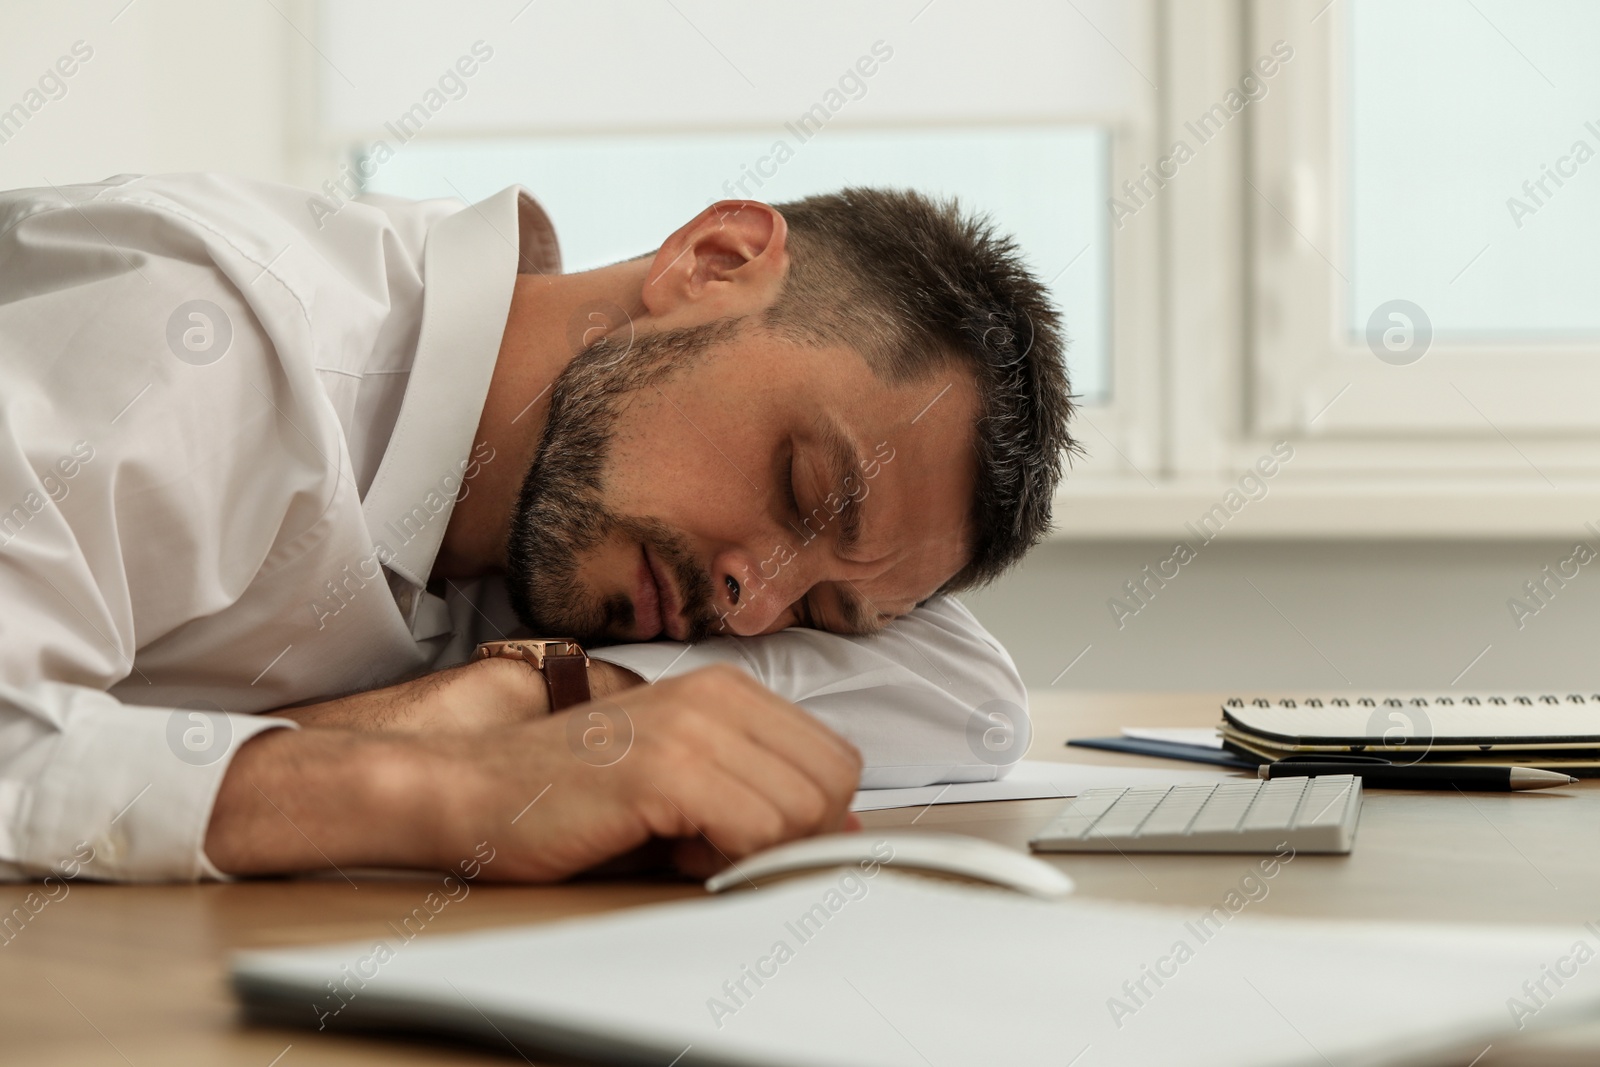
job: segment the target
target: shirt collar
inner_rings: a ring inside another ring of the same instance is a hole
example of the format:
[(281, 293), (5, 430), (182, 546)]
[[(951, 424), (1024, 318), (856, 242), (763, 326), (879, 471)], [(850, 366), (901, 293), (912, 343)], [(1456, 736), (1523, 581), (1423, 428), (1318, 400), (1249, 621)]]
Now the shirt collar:
[(362, 506), (378, 559), (413, 586), (425, 587), (466, 470), (502, 338), (518, 273), (554, 273), (560, 270), (559, 246), (547, 215), (527, 191), (513, 185), (432, 225), (425, 242), (423, 309), (418, 344), (394, 430)]

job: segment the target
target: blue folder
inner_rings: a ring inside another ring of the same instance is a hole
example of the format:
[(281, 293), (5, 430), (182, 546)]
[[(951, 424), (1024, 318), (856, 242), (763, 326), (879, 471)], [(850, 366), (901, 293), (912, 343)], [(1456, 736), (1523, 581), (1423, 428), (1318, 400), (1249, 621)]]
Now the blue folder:
[(1254, 771), (1261, 761), (1252, 761), (1228, 751), (1201, 745), (1194, 745), (1170, 741), (1122, 737), (1084, 738), (1066, 741), (1067, 745), (1133, 754), (1169, 758)]

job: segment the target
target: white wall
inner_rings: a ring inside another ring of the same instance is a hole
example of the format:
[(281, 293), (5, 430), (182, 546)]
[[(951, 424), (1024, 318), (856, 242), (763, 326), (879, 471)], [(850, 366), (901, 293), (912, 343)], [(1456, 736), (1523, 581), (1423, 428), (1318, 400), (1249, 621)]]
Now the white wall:
[[(492, 0), (402, 4), (386, 0), (324, 0), (328, 61), (321, 69), (329, 125), (355, 136), (380, 135), (382, 123), (411, 104), (477, 39), (494, 51), (466, 95), (441, 110), (428, 129), (461, 135), (511, 131), (584, 133), (719, 128), (775, 129), (810, 108), (879, 40), (894, 54), (841, 121), (849, 124), (1055, 121), (1129, 116), (1152, 90), (1130, 64), (1151, 70), (1145, 4), (1123, 0), (902, 0), (800, 0), (758, 4), (743, 0)], [(1100, 31), (1134, 54), (1128, 61), (1107, 44)]]
[[(0, 111), (30, 99), (44, 102), (0, 148), (0, 188), (33, 187), (95, 180), (117, 173), (206, 169), (242, 173), (275, 180), (290, 180), (299, 166), (295, 123), (310, 99), (303, 69), (307, 45), (286, 20), (295, 17), (310, 31), (312, 24), (300, 0), (219, 4), (201, 0), (62, 0), (13, 0), (6, 5), (4, 32), (0, 32)], [(93, 53), (64, 84), (52, 100), (38, 81), (79, 42)]]
[(1600, 692), (1600, 559), (1584, 567), (1519, 629), (1506, 601), (1515, 596), (1535, 608), (1522, 586), (1573, 553), (1571, 542), (1220, 541), (1207, 546), (1120, 629), (1105, 602), (1119, 595), (1129, 604), (1123, 584), (1172, 553), (1168, 542), (1068, 542), (1043, 545), (1017, 570), (993, 586), (965, 598), (974, 611), (1010, 649), (1030, 686), (1044, 688), (1088, 645), (1090, 650), (1055, 684), (1059, 688), (1097, 689), (1320, 690), (1373, 687), (1452, 691), (1491, 689)]

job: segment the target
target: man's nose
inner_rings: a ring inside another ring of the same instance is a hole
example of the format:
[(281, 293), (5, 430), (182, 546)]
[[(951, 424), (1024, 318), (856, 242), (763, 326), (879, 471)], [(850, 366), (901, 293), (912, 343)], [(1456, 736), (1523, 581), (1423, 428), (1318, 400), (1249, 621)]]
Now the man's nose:
[(730, 549), (718, 554), (712, 561), (713, 609), (720, 623), (720, 632), (743, 636), (751, 636), (769, 631), (790, 608), (806, 588), (801, 570), (803, 563), (799, 553), (791, 546), (777, 545), (765, 557), (740, 549)]

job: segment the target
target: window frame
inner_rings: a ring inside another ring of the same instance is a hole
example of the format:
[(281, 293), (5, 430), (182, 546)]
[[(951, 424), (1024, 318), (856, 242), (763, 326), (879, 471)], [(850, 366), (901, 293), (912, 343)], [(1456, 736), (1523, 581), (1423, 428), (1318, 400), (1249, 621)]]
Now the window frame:
[[(1145, 478), (1099, 466), (1077, 470), (1057, 494), (1057, 540), (1182, 539), (1184, 523), (1219, 501), (1256, 460), (1284, 440), (1296, 453), (1271, 486), (1272, 504), (1245, 509), (1226, 535), (1245, 539), (1392, 538), (1471, 539), (1583, 536), (1583, 524), (1600, 518), (1600, 410), (1583, 411), (1582, 398), (1600, 393), (1600, 352), (1583, 345), (1471, 346), (1436, 344), (1420, 362), (1402, 368), (1386, 364), (1343, 333), (1345, 285), (1322, 256), (1341, 263), (1345, 240), (1342, 158), (1341, 0), (1230, 0), (1164, 3), (1154, 26), (1161, 90), (1156, 142), (1167, 146), (1184, 135), (1183, 120), (1205, 111), (1275, 40), (1290, 40), (1296, 53), (1262, 99), (1246, 107), (1241, 126), (1207, 144), (1146, 210), (1112, 236), (1113, 254), (1143, 265), (1137, 276), (1161, 281), (1151, 308), (1161, 320), (1153, 370), (1158, 404), (1128, 403), (1134, 440), (1154, 441), (1162, 461)], [(1438, 409), (1437, 391), (1453, 382), (1469, 400), (1420, 427), (1406, 404), (1423, 397)], [(1113, 277), (1113, 322), (1138, 313), (1142, 298), (1121, 271)], [(1533, 383), (1515, 394), (1504, 387), (1506, 359), (1536, 367)], [(1119, 156), (1112, 188), (1137, 168)], [(1320, 230), (1313, 249), (1290, 223)], [(1318, 198), (1327, 199), (1326, 221), (1313, 228)], [(1136, 225), (1153, 231), (1128, 239)]]
[[(1398, 367), (1382, 362), (1347, 330), (1349, 251), (1347, 10), (1342, 2), (1324, 9), (1325, 0), (1253, 1), (1247, 14), (1249, 51), (1255, 55), (1279, 39), (1295, 42), (1297, 75), (1254, 114), (1250, 160), (1251, 219), (1254, 428), (1260, 434), (1315, 436), (1355, 443), (1387, 440), (1399, 467), (1491, 476), (1529, 466), (1506, 441), (1534, 439), (1555, 467), (1595, 468), (1576, 450), (1600, 444), (1600, 406), (1582, 400), (1600, 391), (1600, 345), (1592, 343), (1463, 343), (1437, 339), (1418, 363)], [(1432, 455), (1425, 442), (1448, 439), (1457, 447), (1447, 456)], [(1421, 437), (1424, 447), (1407, 447), (1408, 440)]]

